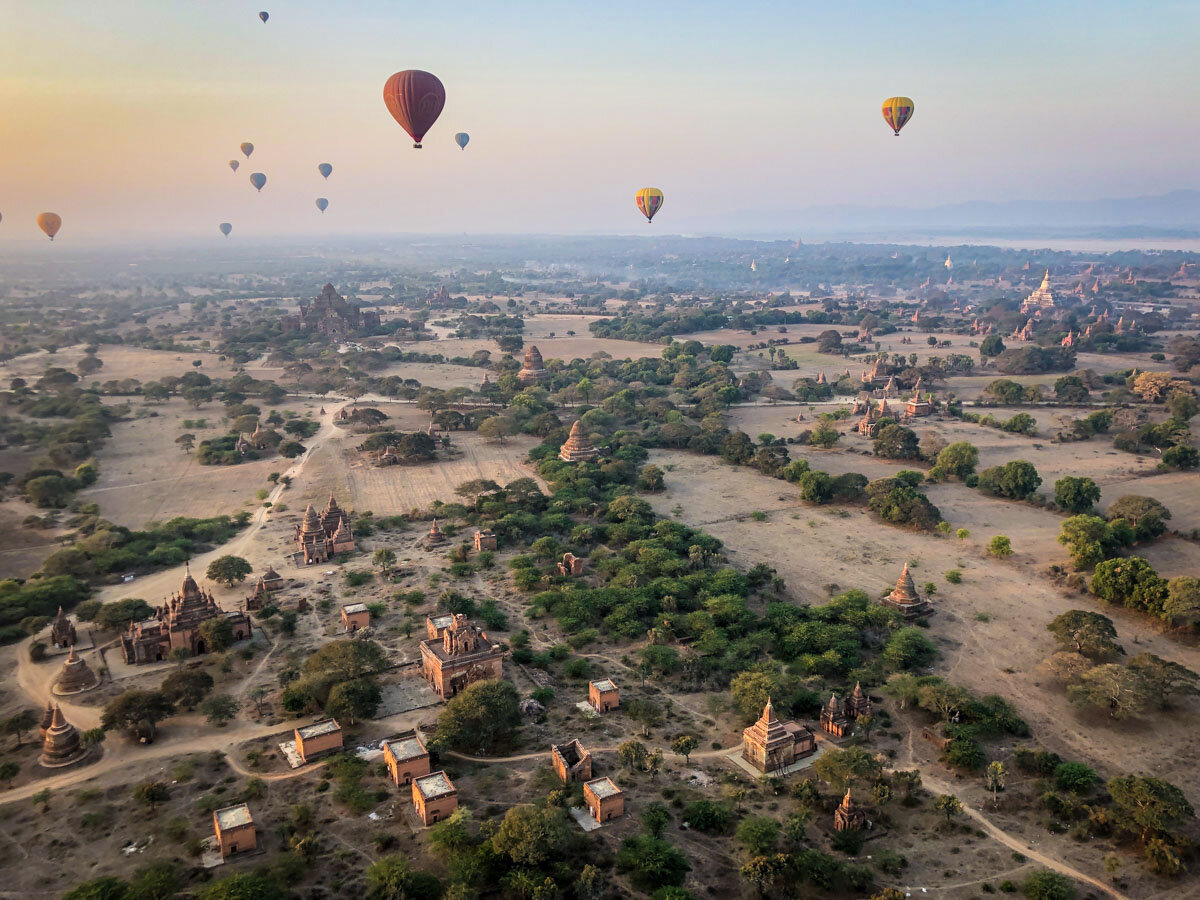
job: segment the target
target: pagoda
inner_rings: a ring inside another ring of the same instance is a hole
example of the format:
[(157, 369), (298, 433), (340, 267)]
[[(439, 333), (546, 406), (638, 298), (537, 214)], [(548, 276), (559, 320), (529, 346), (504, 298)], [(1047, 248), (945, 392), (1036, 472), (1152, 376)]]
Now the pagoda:
[(431, 528), (427, 536), (427, 542), (432, 545), (443, 543), (446, 539), (446, 534), (441, 530), (436, 517), (433, 521)]
[(53, 709), (50, 725), (46, 730), (43, 741), (43, 750), (39, 758), (39, 764), (46, 768), (60, 768), (72, 765), (85, 759), (86, 751), (81, 742), (78, 730), (65, 720), (60, 708), (56, 705)]
[(834, 813), (834, 827), (837, 832), (853, 829), (861, 829), (867, 827), (869, 823), (865, 812), (852, 799), (849, 786), (841, 803)]
[(914, 387), (914, 392), (912, 397), (906, 401), (905, 408), (906, 415), (910, 417), (925, 417), (932, 414), (933, 408), (931, 400), (922, 397), (922, 379), (919, 375)]
[(796, 759), (814, 753), (816, 748), (815, 736), (811, 730), (794, 722), (781, 722), (777, 717), (769, 697), (763, 713), (754, 724), (743, 731), (743, 757), (760, 771), (767, 772), (783, 770), (794, 763)]
[(1038, 288), (1021, 303), (1020, 311), (1025, 314), (1039, 310), (1051, 310), (1055, 308), (1055, 298), (1050, 285), (1048, 268), (1046, 269), (1043, 280)]
[(535, 384), (547, 379), (549, 375), (545, 368), (542, 356), (536, 345), (530, 345), (525, 354), (522, 367), (517, 374), (518, 380), (523, 384)]
[(93, 689), (99, 685), (99, 679), (82, 658), (77, 655), (73, 645), (53, 688), (54, 693), (60, 695), (80, 693)]
[(932, 613), (932, 604), (917, 593), (908, 563), (906, 562), (893, 590), (880, 601), (883, 605), (898, 610), (907, 620)]
[(590, 461), (599, 456), (599, 450), (594, 447), (584, 433), (580, 419), (576, 420), (571, 427), (567, 441), (560, 447), (559, 458), (564, 461), (573, 462)]
[(56, 649), (74, 645), (77, 641), (75, 626), (66, 615), (61, 605), (60, 605), (51, 626), (51, 640)]

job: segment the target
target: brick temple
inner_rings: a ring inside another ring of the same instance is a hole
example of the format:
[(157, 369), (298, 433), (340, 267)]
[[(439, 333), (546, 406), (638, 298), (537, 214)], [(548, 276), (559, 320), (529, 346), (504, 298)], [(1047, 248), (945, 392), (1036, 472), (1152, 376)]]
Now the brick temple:
[(543, 358), (536, 345), (530, 345), (525, 352), (522, 367), (517, 374), (518, 380), (523, 384), (537, 384), (549, 378), (549, 374), (545, 368)]
[(781, 771), (791, 765), (798, 759), (813, 754), (816, 750), (816, 738), (812, 730), (793, 721), (781, 722), (776, 715), (772, 703), (769, 698), (762, 715), (755, 723), (743, 731), (743, 758), (764, 773)]
[(230, 623), (234, 640), (243, 640), (252, 634), (250, 617), (241, 611), (224, 612), (210, 592), (202, 590), (190, 574), (190, 569), (185, 569), (185, 576), (178, 594), (173, 594), (167, 603), (157, 608), (152, 618), (132, 624), (120, 639), (122, 653), (126, 663), (139, 664), (165, 660), (173, 649), (184, 648), (195, 656), (204, 654), (210, 649), (200, 631), (201, 625), (213, 618), (224, 617)]
[(502, 678), (504, 652), (499, 644), (492, 643), (487, 634), (461, 614), (456, 614), (442, 627), (435, 626), (432, 619), (427, 621), (427, 628), (432, 628), (435, 635), (419, 643), (422, 660), (421, 672), (435, 692), (444, 699), (451, 698), (475, 681)]
[(356, 548), (349, 514), (338, 506), (332, 493), (324, 513), (318, 514), (310, 503), (307, 507), (302, 522), (296, 527), (295, 534), (299, 555), (304, 565), (323, 562), (340, 553), (353, 552)]
[(599, 456), (599, 450), (593, 446), (584, 431), (580, 420), (576, 420), (571, 427), (567, 441), (560, 446), (559, 459), (569, 462), (592, 461)]

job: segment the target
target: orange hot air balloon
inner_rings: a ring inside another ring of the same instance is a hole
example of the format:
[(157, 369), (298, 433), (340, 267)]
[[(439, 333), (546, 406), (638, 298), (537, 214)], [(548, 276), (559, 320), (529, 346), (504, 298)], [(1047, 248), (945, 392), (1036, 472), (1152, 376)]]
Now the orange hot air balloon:
[(639, 190), (635, 195), (635, 202), (638, 208), (650, 223), (664, 202), (664, 195), (659, 189), (646, 187)]
[(446, 98), (444, 86), (435, 75), (421, 70), (405, 70), (394, 74), (386, 82), (383, 91), (383, 98), (388, 111), (414, 141), (413, 147), (420, 150), (423, 137), (436, 121), (443, 109)]
[(59, 215), (51, 212), (44, 212), (37, 216), (37, 225), (49, 238), (52, 242), (60, 229), (63, 221)]
[(898, 96), (886, 99), (882, 106), (882, 115), (889, 126), (893, 129), (895, 136), (899, 136), (901, 130), (911, 118), (915, 109), (913, 101), (907, 97)]

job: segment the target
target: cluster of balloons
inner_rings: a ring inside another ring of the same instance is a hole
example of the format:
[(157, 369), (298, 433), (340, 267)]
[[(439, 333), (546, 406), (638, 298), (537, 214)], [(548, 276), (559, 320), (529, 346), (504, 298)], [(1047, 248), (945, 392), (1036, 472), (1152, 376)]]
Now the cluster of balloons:
[[(250, 183), (260, 193), (267, 181), (267, 176), (259, 171), (250, 175)], [(327, 180), (334, 170), (329, 162), (318, 163), (317, 169), (320, 175)], [(240, 145), (241, 152), (248, 158), (252, 155), (255, 146), (250, 142), (245, 142)], [(329, 207), (329, 199), (322, 197), (318, 197), (315, 202), (319, 211), (323, 213)], [(224, 236), (228, 237), (232, 230), (232, 223), (223, 222), (218, 225), (220, 231)], [(236, 173), (240, 165), (238, 159), (230, 159), (229, 164), (232, 171)]]

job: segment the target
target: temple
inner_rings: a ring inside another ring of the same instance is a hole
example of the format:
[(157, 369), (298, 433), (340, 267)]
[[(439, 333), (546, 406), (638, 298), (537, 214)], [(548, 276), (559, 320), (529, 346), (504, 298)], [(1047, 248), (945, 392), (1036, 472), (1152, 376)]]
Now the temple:
[(599, 456), (599, 450), (592, 445), (584, 433), (580, 419), (576, 420), (571, 427), (567, 441), (560, 446), (559, 458), (564, 461), (571, 462), (590, 461)]
[(1039, 287), (1021, 303), (1020, 311), (1024, 314), (1039, 311), (1055, 309), (1055, 299), (1050, 284), (1048, 268)]
[(883, 605), (898, 610), (906, 619), (918, 617), (932, 613), (933, 609), (932, 604), (918, 594), (907, 563), (906, 562), (893, 590), (880, 600)]
[(349, 303), (336, 291), (332, 284), (327, 283), (311, 304), (300, 301), (298, 314), (282, 316), (281, 323), (283, 332), (318, 332), (331, 337), (340, 337), (356, 332), (376, 329), (380, 324), (380, 315), (374, 311), (363, 312), (356, 303)]
[(120, 639), (122, 652), (126, 663), (139, 664), (164, 660), (172, 650), (184, 648), (192, 655), (201, 655), (210, 649), (201, 633), (201, 626), (208, 620), (223, 616), (231, 624), (233, 640), (241, 640), (251, 635), (252, 627), (249, 617), (243, 611), (225, 612), (217, 603), (211, 593), (201, 590), (188, 569), (179, 593), (173, 594), (167, 603), (157, 608), (151, 618), (132, 624)]
[(325, 511), (319, 515), (309, 503), (301, 524), (296, 527), (295, 536), (298, 547), (297, 556), (302, 557), (304, 566), (326, 561), (339, 553), (354, 552), (356, 546), (349, 515), (339, 507), (332, 493)]
[(72, 646), (77, 642), (75, 626), (65, 614), (63, 609), (60, 605), (51, 626), (51, 641), (54, 647), (61, 648)]
[(248, 852), (257, 849), (257, 838), (255, 824), (247, 804), (244, 803), (214, 811), (213, 816), (215, 837), (222, 859), (241, 852)]
[(384, 741), (384, 762), (388, 769), (390, 778), (397, 786), (410, 784), (414, 779), (430, 774), (431, 770), (430, 754), (418, 735), (414, 732), (408, 735)]
[(503, 673), (503, 651), (499, 644), (492, 643), (486, 633), (468, 621), (464, 615), (456, 614), (439, 635), (421, 642), (420, 649), (422, 659), (421, 672), (436, 693), (444, 699), (455, 696), (462, 690), (476, 681), (501, 678)]
[(536, 345), (531, 345), (525, 352), (522, 368), (517, 374), (518, 380), (523, 384), (535, 384), (547, 379), (549, 375), (545, 368), (542, 356)]
[(931, 415), (933, 411), (933, 406), (931, 400), (922, 396), (922, 379), (919, 375), (913, 389), (913, 396), (905, 402), (905, 414), (910, 417), (925, 417)]
[(762, 715), (754, 724), (743, 731), (743, 758), (764, 773), (781, 771), (791, 765), (799, 758), (810, 755), (816, 751), (816, 739), (812, 730), (793, 721), (782, 722), (776, 717), (772, 703), (769, 698)]
[(99, 685), (99, 679), (82, 658), (78, 656), (73, 645), (68, 657), (64, 664), (62, 669), (52, 688), (55, 694), (62, 695), (80, 693), (93, 689)]
[(49, 725), (45, 730), (43, 740), (43, 749), (38, 763), (44, 768), (61, 768), (82, 761), (86, 755), (86, 750), (83, 746), (77, 729), (65, 720), (60, 708), (55, 704)]
[(841, 803), (834, 813), (834, 827), (836, 831), (843, 831), (851, 829), (862, 829), (868, 827), (869, 823), (865, 811), (856, 805), (851, 796), (849, 786)]
[(458, 808), (457, 790), (444, 771), (438, 771), (412, 779), (412, 794), (415, 812), (426, 827), (449, 817)]
[(871, 714), (870, 699), (863, 692), (859, 683), (855, 688), (851, 695), (844, 703), (839, 700), (836, 694), (832, 694), (829, 700), (822, 709), (820, 720), (821, 728), (833, 737), (843, 737), (849, 734), (859, 716)]

